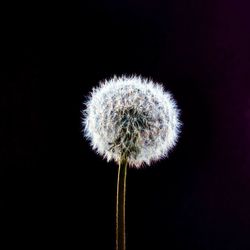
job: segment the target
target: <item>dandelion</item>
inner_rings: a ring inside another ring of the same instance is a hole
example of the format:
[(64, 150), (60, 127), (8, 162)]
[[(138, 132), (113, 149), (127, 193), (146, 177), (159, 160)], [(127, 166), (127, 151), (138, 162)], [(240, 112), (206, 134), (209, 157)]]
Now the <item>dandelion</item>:
[(92, 147), (95, 151), (108, 161), (113, 160), (119, 165), (117, 185), (116, 229), (116, 250), (125, 250), (125, 201), (126, 183), (127, 167), (139, 168), (153, 163), (168, 156), (168, 154), (175, 145), (178, 138), (181, 124), (179, 120), (179, 110), (174, 99), (170, 93), (164, 90), (163, 86), (148, 79), (143, 78), (139, 76), (120, 76), (101, 82), (99, 86), (93, 89), (85, 103), (86, 108), (83, 112), (83, 116), (82, 123), (86, 139), (89, 140)]

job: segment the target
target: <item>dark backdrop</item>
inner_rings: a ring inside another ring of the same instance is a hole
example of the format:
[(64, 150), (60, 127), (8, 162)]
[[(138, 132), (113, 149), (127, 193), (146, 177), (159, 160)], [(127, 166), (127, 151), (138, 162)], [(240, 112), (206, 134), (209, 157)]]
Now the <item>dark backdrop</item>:
[(9, 246), (15, 245), (36, 250), (39, 246), (90, 249), (114, 249), (115, 196), (117, 167), (113, 162), (108, 164), (93, 152), (81, 134), (80, 115), (84, 98), (99, 81), (117, 74), (139, 74), (165, 84), (175, 97), (182, 112), (183, 129), (178, 145), (168, 158), (150, 167), (141, 170), (129, 169), (127, 188), (127, 250), (149, 249), (160, 250), (170, 249), (211, 250), (250, 250), (250, 157), (248, 152), (250, 144), (250, 82), (250, 29), (249, 2), (243, 0), (199, 1), (177, 0), (163, 1), (158, 0), (100, 1), (95, 0), (75, 5), (69, 2), (65, 4), (25, 3), (1, 5), (1, 59), (0, 78), (1, 84), (0, 117), (1, 195), (1, 226), (4, 230), (3, 238)]

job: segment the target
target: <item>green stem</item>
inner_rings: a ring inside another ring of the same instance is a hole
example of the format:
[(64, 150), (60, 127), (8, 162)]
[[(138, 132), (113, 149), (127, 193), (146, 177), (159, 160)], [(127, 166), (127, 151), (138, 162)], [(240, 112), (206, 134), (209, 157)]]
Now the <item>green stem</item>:
[(127, 166), (127, 161), (126, 157), (122, 157), (119, 163), (118, 177), (117, 182), (117, 187), (116, 208), (116, 250), (125, 250), (126, 248), (126, 244), (125, 223), (125, 208), (126, 190), (126, 186)]

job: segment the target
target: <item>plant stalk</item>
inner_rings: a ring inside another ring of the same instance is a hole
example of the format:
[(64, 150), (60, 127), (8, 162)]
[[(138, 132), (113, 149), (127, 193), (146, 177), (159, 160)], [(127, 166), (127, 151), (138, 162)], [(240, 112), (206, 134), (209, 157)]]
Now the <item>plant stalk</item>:
[(125, 157), (121, 157), (121, 159), (119, 163), (118, 175), (117, 182), (117, 186), (116, 207), (116, 250), (126, 250), (126, 239), (125, 224), (125, 220), (126, 190), (126, 186), (127, 166), (127, 158)]

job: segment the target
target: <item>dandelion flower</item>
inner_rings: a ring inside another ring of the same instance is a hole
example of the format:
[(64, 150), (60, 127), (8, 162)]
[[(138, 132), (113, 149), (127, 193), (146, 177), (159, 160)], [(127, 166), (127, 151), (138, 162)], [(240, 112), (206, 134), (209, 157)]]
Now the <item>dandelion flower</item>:
[(179, 110), (171, 94), (165, 90), (161, 84), (155, 83), (148, 79), (143, 78), (139, 76), (122, 76), (113, 78), (101, 82), (99, 86), (93, 89), (86, 102), (85, 101), (86, 108), (83, 113), (82, 123), (85, 137), (89, 140), (93, 149), (109, 161), (114, 160), (119, 166), (117, 184), (116, 213), (116, 250), (126, 250), (125, 231), (125, 203), (127, 166), (138, 168), (144, 165), (148, 165), (167, 156), (169, 152), (175, 145), (177, 141), (181, 124), (179, 120)]
[(94, 88), (86, 103), (83, 121), (85, 136), (90, 142), (94, 150), (109, 161), (112, 160), (119, 163), (121, 155), (126, 155), (129, 166), (138, 168), (144, 164), (149, 165), (154, 161), (156, 161), (167, 156), (169, 151), (173, 148), (177, 141), (180, 127), (179, 116), (179, 111), (175, 101), (170, 93), (165, 91), (162, 85), (155, 83), (150, 80), (135, 76), (128, 77), (123, 76), (113, 78), (100, 83), (100, 87)]

